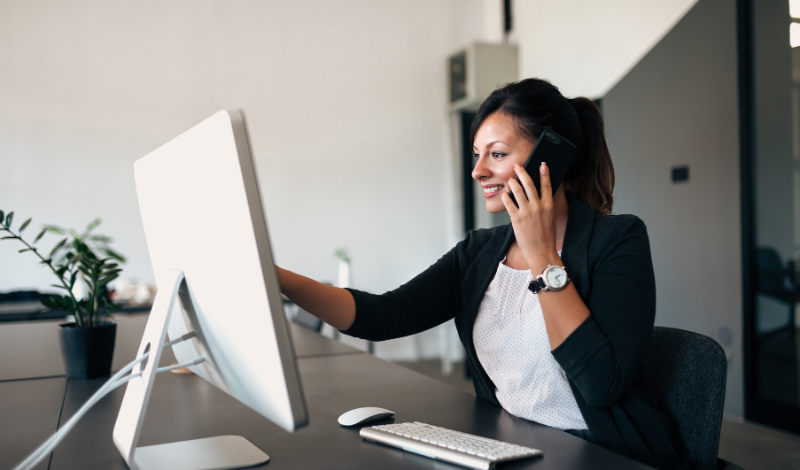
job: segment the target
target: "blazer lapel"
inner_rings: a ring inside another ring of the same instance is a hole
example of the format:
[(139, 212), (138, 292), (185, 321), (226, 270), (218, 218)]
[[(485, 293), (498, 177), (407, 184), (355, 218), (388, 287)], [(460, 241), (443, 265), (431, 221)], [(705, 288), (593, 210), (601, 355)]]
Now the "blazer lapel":
[(567, 191), (567, 196), (569, 204), (569, 213), (561, 257), (568, 274), (582, 299), (586, 299), (591, 288), (589, 268), (589, 245), (594, 224), (595, 214), (593, 210), (575, 197), (571, 192)]
[(494, 391), (494, 385), (478, 360), (473, 339), (473, 328), (484, 295), (495, 275), (499, 264), (515, 239), (512, 226), (509, 224), (498, 229), (498, 231), (481, 250), (474, 260), (462, 279), (461, 286), (462, 309), (460, 314), (456, 316), (455, 321), (458, 332), (473, 367), (472, 373), (477, 375), (474, 385), (478, 396), (497, 403)]

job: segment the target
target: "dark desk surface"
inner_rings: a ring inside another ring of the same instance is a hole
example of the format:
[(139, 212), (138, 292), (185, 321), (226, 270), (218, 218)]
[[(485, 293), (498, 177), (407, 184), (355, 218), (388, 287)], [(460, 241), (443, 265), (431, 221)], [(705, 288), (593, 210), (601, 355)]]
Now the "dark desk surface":
[[(271, 461), (260, 468), (336, 469), (341, 468), (416, 468), (459, 469), (451, 465), (362, 440), (357, 429), (340, 427), (336, 420), (341, 413), (361, 406), (380, 406), (396, 411), (396, 422), (419, 421), (542, 449), (545, 457), (501, 465), (500, 468), (563, 469), (594, 468), (637, 469), (650, 468), (563, 432), (511, 416), (499, 407), (402, 367), (353, 350), (314, 333), (293, 328), (296, 350), (309, 353), (297, 360), (310, 418), (310, 425), (293, 433), (287, 433), (197, 376), (160, 374), (156, 380), (139, 442), (140, 446), (226, 434), (242, 435), (270, 455)], [(65, 378), (0, 381), (0, 468), (8, 468), (17, 463), (54, 431), (54, 419), (64, 423), (105, 380), (71, 380), (65, 387)], [(53, 453), (49, 469), (127, 469), (126, 465), (113, 444), (111, 434), (124, 392), (123, 386), (97, 404)], [(17, 436), (14, 445), (7, 441), (11, 435)]]
[[(20, 462), (57, 430), (68, 379), (64, 377), (0, 382), (0, 468), (9, 469)], [(48, 468), (48, 462), (44, 461), (35, 468), (43, 470)]]

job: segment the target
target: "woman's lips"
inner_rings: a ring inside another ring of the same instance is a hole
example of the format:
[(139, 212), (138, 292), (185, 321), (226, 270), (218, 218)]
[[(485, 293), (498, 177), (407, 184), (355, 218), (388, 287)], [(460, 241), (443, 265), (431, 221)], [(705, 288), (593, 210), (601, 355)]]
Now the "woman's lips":
[(501, 193), (504, 187), (504, 186), (500, 185), (495, 186), (485, 187), (483, 189), (484, 193), (484, 197), (487, 199), (497, 196)]

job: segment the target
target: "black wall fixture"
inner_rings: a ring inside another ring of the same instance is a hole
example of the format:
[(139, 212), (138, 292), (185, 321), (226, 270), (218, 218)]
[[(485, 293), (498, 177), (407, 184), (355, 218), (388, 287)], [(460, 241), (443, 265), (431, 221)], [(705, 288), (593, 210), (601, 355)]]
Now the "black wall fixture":
[(671, 179), (673, 183), (680, 183), (689, 181), (689, 166), (676, 166), (671, 169)]
[(512, 30), (513, 26), (512, 21), (511, 0), (504, 0), (503, 4), (504, 20), (504, 31), (507, 35)]

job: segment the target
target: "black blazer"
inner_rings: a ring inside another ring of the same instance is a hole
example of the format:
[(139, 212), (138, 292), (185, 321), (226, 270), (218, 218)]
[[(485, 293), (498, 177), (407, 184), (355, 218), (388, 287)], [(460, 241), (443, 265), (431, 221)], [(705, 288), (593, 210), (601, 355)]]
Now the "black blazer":
[[(641, 363), (653, 329), (655, 314), (655, 281), (646, 227), (640, 219), (631, 215), (601, 216), (568, 192), (569, 212), (561, 260), (591, 314), (552, 354), (565, 372), (578, 405), (590, 431), (592, 442), (657, 468), (672, 470), (686, 464), (686, 456), (675, 425), (658, 410), (641, 372)], [(391, 339), (421, 332), (453, 318), (465, 349), (477, 396), (498, 404), (494, 385), (477, 358), (473, 340), (473, 327), (484, 294), (515, 238), (511, 224), (502, 227), (468, 232), (467, 237), (425, 271), (397, 289), (377, 296), (350, 288), (356, 303), (355, 323), (343, 333), (373, 341)]]

